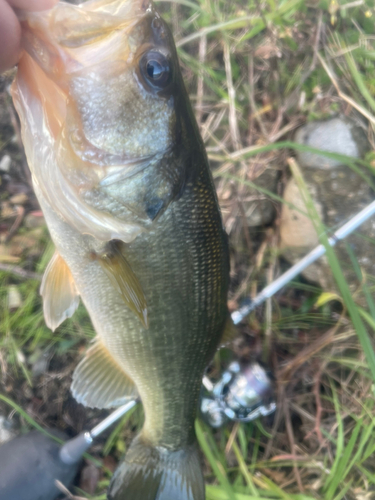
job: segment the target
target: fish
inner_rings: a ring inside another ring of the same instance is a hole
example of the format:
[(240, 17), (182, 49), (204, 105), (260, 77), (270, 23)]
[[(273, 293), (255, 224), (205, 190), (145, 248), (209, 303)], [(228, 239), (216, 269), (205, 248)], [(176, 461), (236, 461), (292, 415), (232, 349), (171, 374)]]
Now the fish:
[(184, 83), (172, 33), (150, 0), (90, 0), (78, 6), (60, 2), (52, 10), (40, 13), (20, 13), (23, 52), (12, 88), (12, 95), (21, 123), (21, 131), (34, 188), (55, 246), (55, 253), (44, 274), (41, 289), (46, 324), (53, 330), (74, 313), (81, 299), (89, 314), (97, 336), (74, 371), (71, 390), (77, 402), (91, 408), (112, 408), (139, 397), (146, 413), (144, 424), (115, 471), (107, 493), (110, 500), (205, 500), (205, 488), (194, 427), (203, 373), (219, 346), (233, 336), (233, 328), (227, 306), (229, 279), (229, 256), (228, 243), (205, 150)]

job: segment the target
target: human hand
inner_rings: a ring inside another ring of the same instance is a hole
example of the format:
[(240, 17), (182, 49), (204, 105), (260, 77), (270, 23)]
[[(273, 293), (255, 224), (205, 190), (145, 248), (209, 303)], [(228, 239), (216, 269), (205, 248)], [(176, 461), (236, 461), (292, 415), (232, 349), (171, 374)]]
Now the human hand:
[(56, 0), (0, 0), (0, 73), (14, 66), (18, 61), (21, 51), (21, 30), (19, 22), (13, 9), (21, 9), (31, 11), (37, 11), (49, 9), (58, 1)]

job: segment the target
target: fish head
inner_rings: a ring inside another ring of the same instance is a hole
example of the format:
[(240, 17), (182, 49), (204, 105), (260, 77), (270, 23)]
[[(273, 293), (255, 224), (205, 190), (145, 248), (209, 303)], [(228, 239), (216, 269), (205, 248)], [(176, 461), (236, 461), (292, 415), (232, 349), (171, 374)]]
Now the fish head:
[[(22, 19), (24, 54), (20, 62), (13, 93), (23, 126), (24, 141), (34, 181), (57, 212), (71, 224), (83, 232), (91, 234), (100, 239), (121, 239), (129, 242), (141, 231), (150, 226), (180, 194), (187, 180), (193, 142), (199, 138), (180, 71), (176, 49), (170, 30), (150, 0), (92, 0), (77, 6), (61, 2), (48, 12), (40, 14), (28, 14)], [(41, 145), (30, 145), (30, 128), (34, 137), (38, 134)], [(63, 201), (57, 204), (50, 192), (58, 189)], [(48, 146), (50, 153), (48, 158), (40, 158)], [(38, 115), (39, 126), (34, 121)]]

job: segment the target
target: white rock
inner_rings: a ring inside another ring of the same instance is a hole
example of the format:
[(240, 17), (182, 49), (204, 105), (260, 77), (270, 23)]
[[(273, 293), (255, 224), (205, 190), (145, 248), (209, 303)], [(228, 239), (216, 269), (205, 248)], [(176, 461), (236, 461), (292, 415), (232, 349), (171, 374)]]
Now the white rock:
[[(295, 142), (311, 147), (355, 158), (361, 158), (370, 147), (363, 131), (348, 119), (339, 117), (335, 117), (325, 121), (318, 121), (309, 123), (302, 127), (295, 133)], [(301, 166), (316, 168), (327, 169), (333, 168), (342, 165), (342, 161), (335, 159), (325, 157), (325, 156), (305, 151), (297, 151), (298, 160)]]
[(12, 429), (11, 425), (8, 420), (4, 417), (0, 415), (0, 445), (1, 445), (8, 441), (12, 439), (16, 436), (16, 432)]
[(7, 172), (9, 172), (11, 164), (11, 157), (8, 155), (4, 155), (0, 161), (0, 171)]

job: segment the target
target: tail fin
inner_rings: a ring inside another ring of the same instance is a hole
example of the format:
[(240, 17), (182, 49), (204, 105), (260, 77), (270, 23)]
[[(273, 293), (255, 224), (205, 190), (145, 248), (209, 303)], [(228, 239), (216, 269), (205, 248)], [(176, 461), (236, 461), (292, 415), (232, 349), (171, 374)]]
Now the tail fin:
[(205, 500), (205, 487), (197, 449), (195, 445), (174, 452), (162, 447), (152, 447), (143, 443), (139, 435), (133, 442), (124, 459), (114, 474), (108, 492), (108, 500)]

